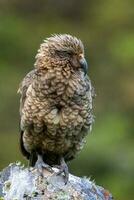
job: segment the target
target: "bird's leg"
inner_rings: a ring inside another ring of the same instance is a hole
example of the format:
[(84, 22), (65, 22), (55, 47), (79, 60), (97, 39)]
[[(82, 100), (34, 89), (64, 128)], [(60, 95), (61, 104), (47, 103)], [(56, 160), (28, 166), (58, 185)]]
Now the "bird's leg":
[(52, 173), (53, 172), (53, 168), (52, 170), (51, 166), (47, 165), (49, 164), (44, 163), (42, 156), (38, 154), (38, 159), (35, 165), (35, 166), (39, 171), (42, 175), (43, 173), (43, 169), (45, 169), (50, 172)]
[(28, 167), (31, 168), (29, 167), (34, 167), (37, 160), (37, 155), (36, 151), (32, 151), (30, 155), (29, 160)]
[(66, 185), (67, 183), (69, 178), (69, 174), (68, 167), (63, 157), (61, 157), (60, 160), (60, 164), (57, 168), (60, 170), (56, 173), (56, 175), (60, 175), (60, 174), (64, 173), (64, 180)]

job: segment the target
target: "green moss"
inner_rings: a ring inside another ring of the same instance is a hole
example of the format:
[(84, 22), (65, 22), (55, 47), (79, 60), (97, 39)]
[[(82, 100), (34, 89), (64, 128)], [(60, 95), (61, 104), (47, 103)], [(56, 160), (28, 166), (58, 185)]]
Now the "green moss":
[(8, 181), (6, 182), (5, 183), (5, 189), (8, 190), (10, 189), (11, 183), (12, 182)]
[(69, 195), (67, 195), (69, 194), (64, 191), (60, 191), (60, 193), (59, 191), (55, 198), (55, 200), (68, 200)]

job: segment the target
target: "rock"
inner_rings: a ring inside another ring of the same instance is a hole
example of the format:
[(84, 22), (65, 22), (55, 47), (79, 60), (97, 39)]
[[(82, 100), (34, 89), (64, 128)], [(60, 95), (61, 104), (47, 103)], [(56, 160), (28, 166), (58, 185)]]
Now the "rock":
[[(15, 163), (11, 164), (0, 173), (0, 200), (4, 199), (5, 200), (51, 200), (105, 200), (113, 200), (112, 196), (108, 191), (101, 187), (96, 185), (94, 182), (86, 178), (82, 178), (69, 174), (69, 180), (67, 184), (65, 186), (64, 182), (64, 178), (62, 175), (58, 176), (45, 170), (43, 172), (43, 176), (41, 176), (37, 169), (33, 168), (27, 169), (29, 168), (25, 168), (19, 163)], [(54, 168), (53, 169), (56, 173), (58, 169)]]

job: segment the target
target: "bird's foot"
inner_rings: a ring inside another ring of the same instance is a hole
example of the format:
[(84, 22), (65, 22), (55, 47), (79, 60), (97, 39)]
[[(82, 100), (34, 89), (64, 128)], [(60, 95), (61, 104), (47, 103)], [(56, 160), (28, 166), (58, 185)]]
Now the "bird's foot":
[(41, 156), (39, 155), (38, 154), (38, 159), (35, 166), (38, 170), (42, 177), (43, 175), (43, 170), (47, 170), (48, 172), (53, 173), (54, 172), (52, 168), (52, 167), (45, 163), (44, 162)]
[(60, 165), (56, 166), (58, 165), (54, 166), (55, 167), (59, 169), (59, 171), (54, 174), (57, 175), (57, 176), (62, 174), (63, 172), (64, 174), (64, 180), (65, 184), (67, 184), (69, 177), (69, 173), (67, 164), (65, 162), (63, 156), (60, 160)]

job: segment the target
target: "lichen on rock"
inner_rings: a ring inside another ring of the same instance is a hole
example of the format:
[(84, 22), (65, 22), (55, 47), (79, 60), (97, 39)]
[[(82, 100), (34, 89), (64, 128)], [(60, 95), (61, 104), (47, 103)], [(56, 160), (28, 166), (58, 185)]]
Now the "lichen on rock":
[[(28, 169), (23, 166), (19, 163), (14, 163), (12, 164), (11, 164), (0, 173), (0, 200), (51, 200), (105, 200), (113, 200), (112, 196), (108, 191), (101, 187), (96, 185), (95, 183), (90, 180), (86, 178), (82, 178), (69, 174), (69, 180), (67, 184), (65, 186), (64, 182), (64, 178), (62, 175), (58, 176), (45, 170), (44, 169), (43, 176), (41, 176), (37, 169), (33, 168)], [(58, 169), (54, 168), (53, 170), (56, 172)]]

